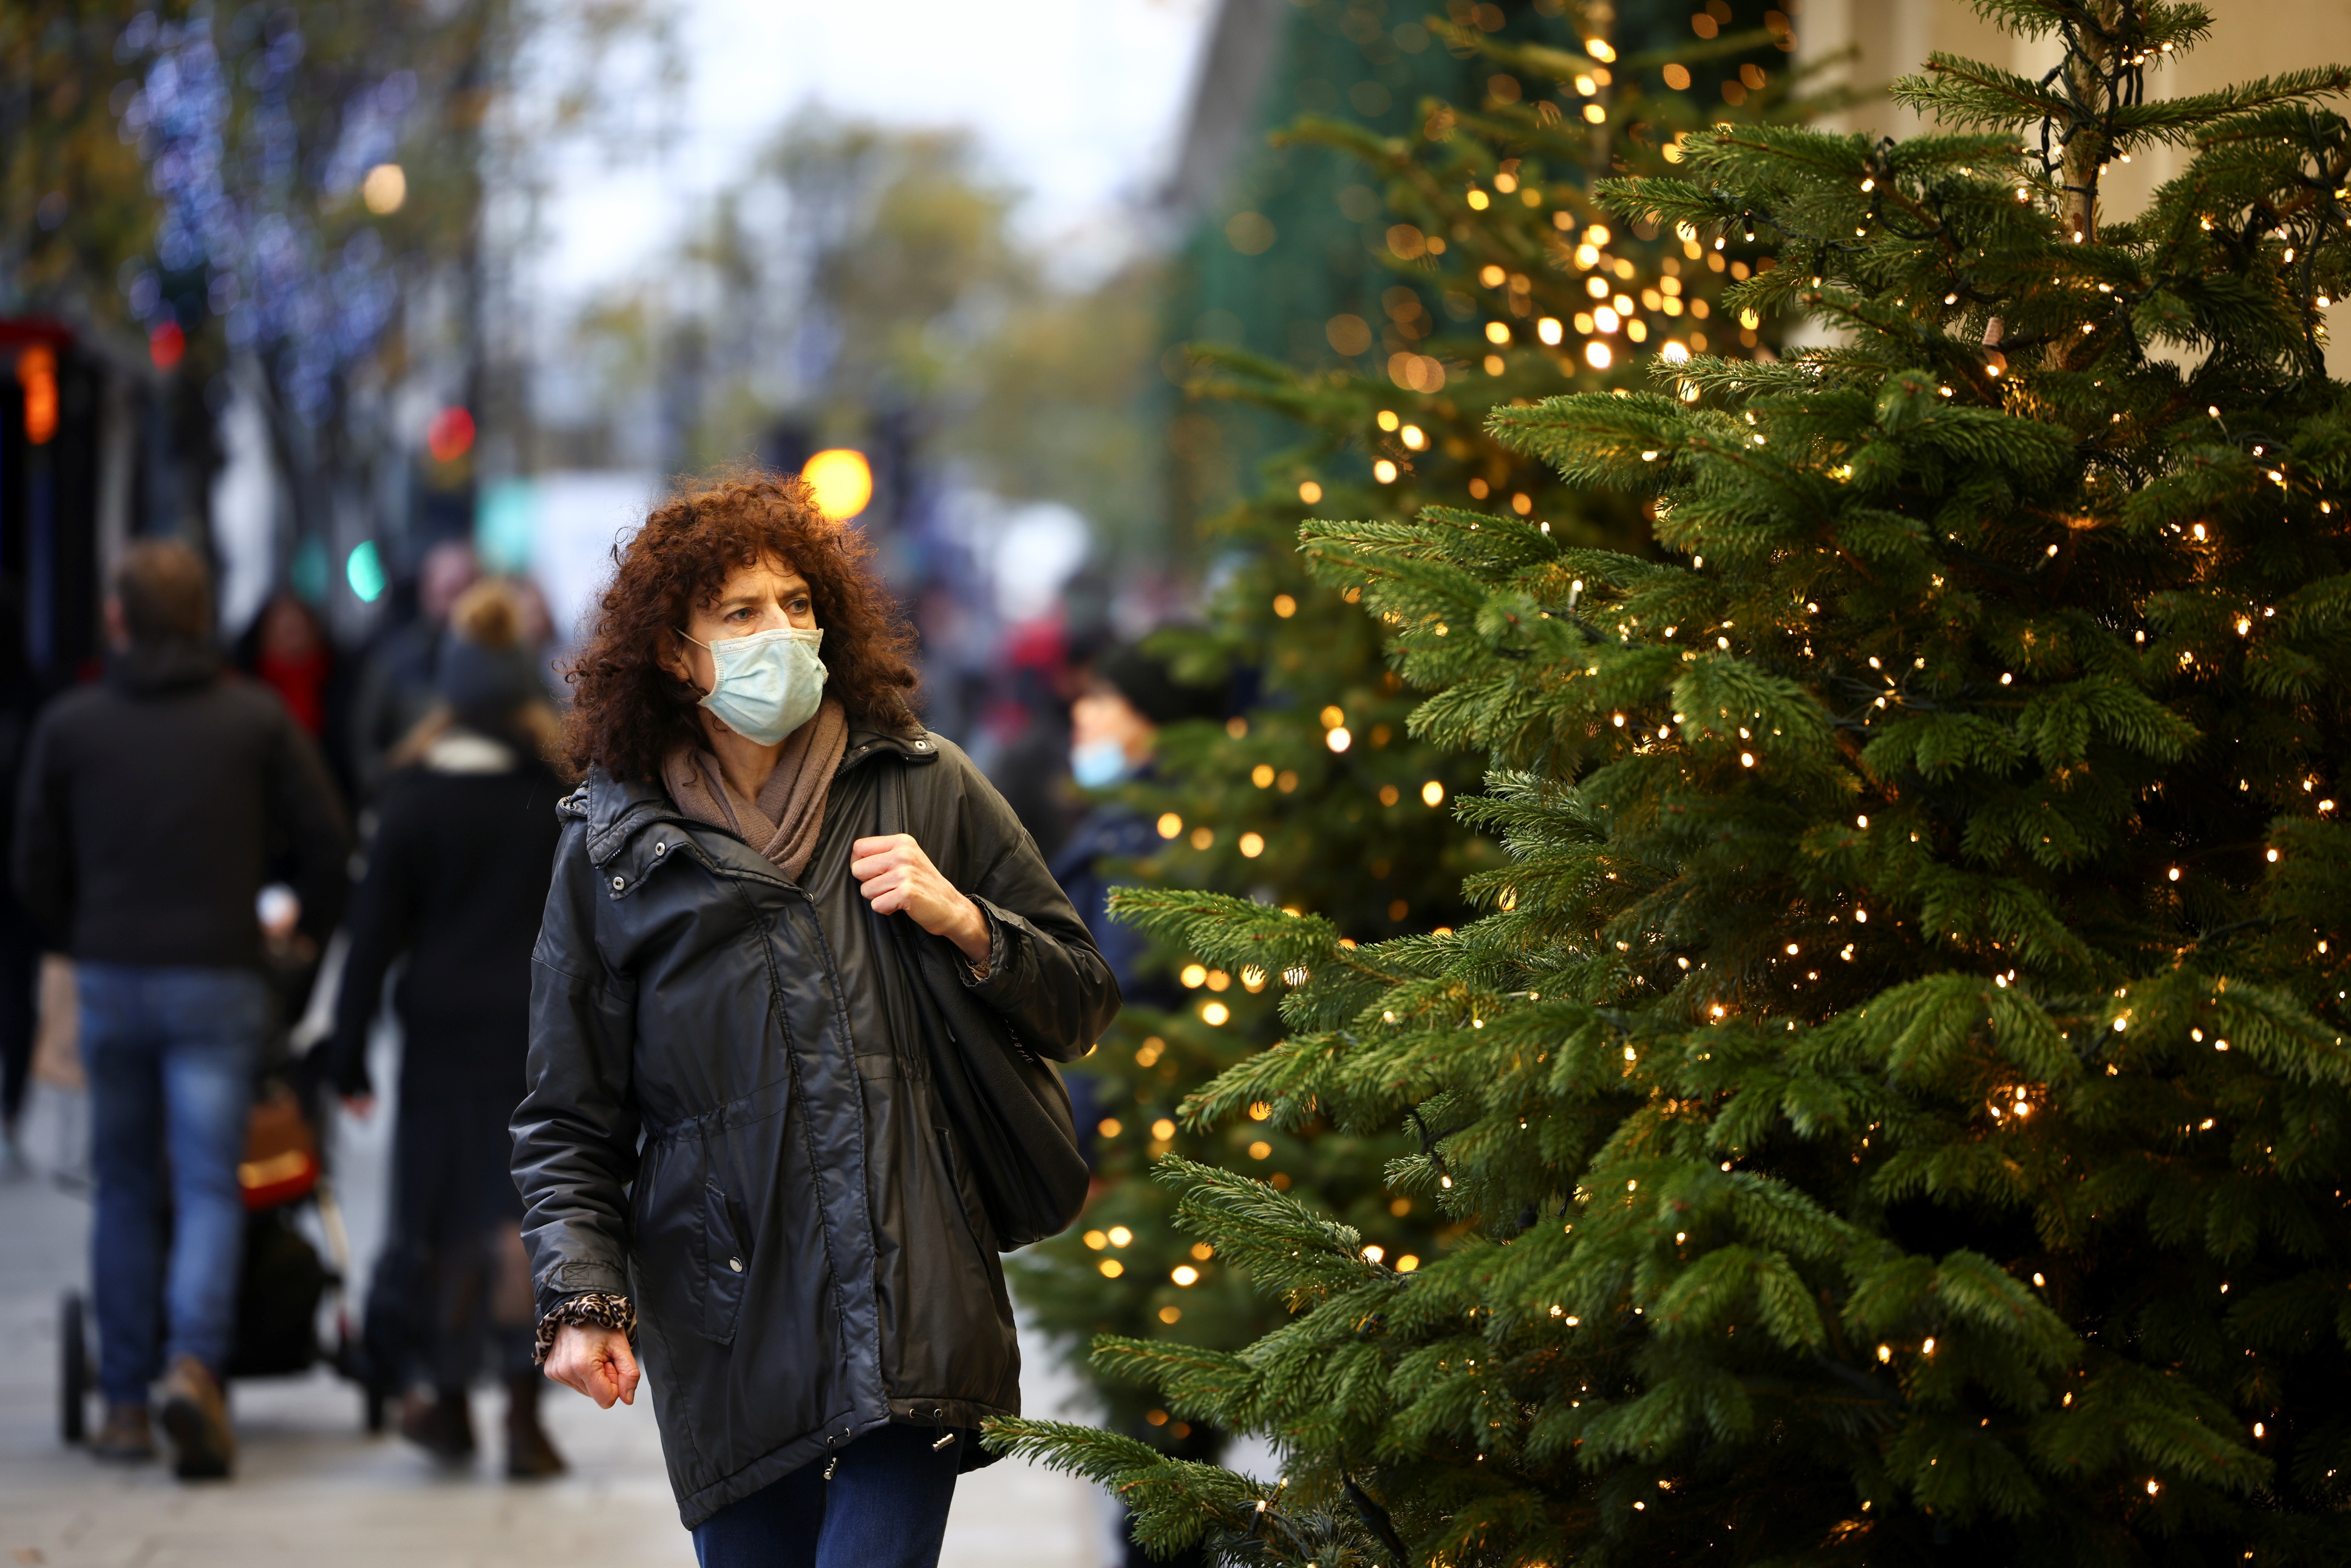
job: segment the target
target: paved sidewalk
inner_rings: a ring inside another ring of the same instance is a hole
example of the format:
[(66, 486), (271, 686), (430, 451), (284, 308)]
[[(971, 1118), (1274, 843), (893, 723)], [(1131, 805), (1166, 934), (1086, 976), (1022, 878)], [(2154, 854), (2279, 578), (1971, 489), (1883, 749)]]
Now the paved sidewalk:
[[(476, 1418), (487, 1448), (471, 1475), (448, 1476), (400, 1439), (365, 1434), (357, 1391), (322, 1370), (306, 1378), (238, 1383), (232, 1393), (243, 1452), (236, 1479), (227, 1484), (181, 1485), (162, 1466), (103, 1467), (57, 1439), (57, 1298), (86, 1281), (87, 1199), (43, 1179), (0, 1179), (0, 1339), (13, 1353), (0, 1361), (0, 1564), (57, 1564), (81, 1568), (256, 1568), (329, 1563), (336, 1568), (520, 1568), (689, 1567), (695, 1558), (665, 1482), (649, 1401), (604, 1414), (578, 1396), (551, 1394), (547, 1423), (573, 1470), (555, 1482), (514, 1486), (497, 1477), (498, 1396), (477, 1395)], [(943, 1568), (1095, 1568), (1111, 1560), (1105, 1500), (1089, 1484), (1008, 1460), (965, 1479), (950, 1521)], [(385, 1127), (347, 1127), (340, 1156), (343, 1193), (359, 1258), (371, 1259), (380, 1229)], [(1024, 1402), (1033, 1412), (1053, 1413), (1072, 1392), (1067, 1373), (1029, 1349)]]

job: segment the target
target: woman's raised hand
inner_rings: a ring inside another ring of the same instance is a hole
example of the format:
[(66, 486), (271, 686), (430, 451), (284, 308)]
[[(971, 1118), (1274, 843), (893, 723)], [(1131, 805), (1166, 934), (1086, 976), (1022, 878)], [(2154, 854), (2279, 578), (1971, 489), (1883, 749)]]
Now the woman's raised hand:
[(642, 1373), (625, 1334), (615, 1328), (569, 1323), (560, 1326), (545, 1364), (546, 1376), (594, 1399), (601, 1408), (609, 1409), (616, 1401), (632, 1406)]
[(970, 899), (946, 881), (912, 835), (896, 834), (857, 839), (852, 845), (851, 873), (877, 914), (905, 913), (926, 932), (947, 938), (975, 965), (985, 963), (990, 947), (987, 919)]

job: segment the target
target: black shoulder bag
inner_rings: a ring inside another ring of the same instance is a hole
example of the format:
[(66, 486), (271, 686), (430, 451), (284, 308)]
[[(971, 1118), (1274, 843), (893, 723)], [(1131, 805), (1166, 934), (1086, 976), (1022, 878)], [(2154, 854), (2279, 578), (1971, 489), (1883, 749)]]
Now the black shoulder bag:
[[(1009, 1250), (1059, 1233), (1075, 1219), (1086, 1198), (1091, 1175), (1080, 1147), (1069, 1093), (1053, 1064), (1027, 1048), (1005, 1021), (972, 995), (959, 972), (962, 955), (900, 913), (882, 920), (921, 1005), (914, 1009), (938, 1103), (979, 1189), (1000, 1249)], [(880, 833), (908, 832), (904, 769), (893, 769), (881, 794)]]

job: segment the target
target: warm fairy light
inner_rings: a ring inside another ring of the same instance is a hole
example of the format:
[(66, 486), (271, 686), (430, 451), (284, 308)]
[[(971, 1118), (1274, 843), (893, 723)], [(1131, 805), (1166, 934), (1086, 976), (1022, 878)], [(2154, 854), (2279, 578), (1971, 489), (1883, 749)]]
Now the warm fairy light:
[(1612, 352), (1605, 343), (1593, 340), (1585, 344), (1583, 353), (1587, 363), (1595, 370), (1606, 370), (1612, 362)]
[(1271, 607), (1278, 618), (1288, 619), (1295, 615), (1297, 609), (1297, 601), (1294, 597), (1287, 593), (1280, 593), (1273, 598)]
[(1188, 988), (1197, 988), (1206, 984), (1207, 974), (1207, 967), (1195, 961), (1184, 967), (1179, 975), (1180, 983)]
[(1430, 779), (1424, 784), (1420, 792), (1426, 805), (1433, 809), (1442, 804), (1446, 794), (1445, 787), (1439, 780)]
[(1373, 470), (1375, 480), (1382, 485), (1394, 483), (1399, 473), (1398, 465), (1389, 459), (1382, 458), (1374, 462)]
[(1325, 744), (1332, 753), (1343, 753), (1347, 750), (1352, 741), (1351, 732), (1345, 727), (1336, 727), (1326, 733)]
[(1156, 830), (1163, 840), (1173, 840), (1182, 832), (1184, 820), (1177, 814), (1171, 811), (1162, 814), (1157, 820)]
[(1557, 346), (1562, 341), (1564, 329), (1561, 321), (1555, 318), (1544, 317), (1537, 321), (1537, 332), (1539, 340), (1545, 345)]
[(1261, 854), (1265, 847), (1265, 841), (1261, 835), (1254, 831), (1242, 833), (1237, 846), (1243, 858), (1256, 858)]
[(1425, 450), (1428, 444), (1426, 434), (1418, 425), (1405, 424), (1399, 433), (1402, 443), (1409, 449), (1415, 451)]
[(1210, 1001), (1201, 1006), (1200, 1014), (1203, 1021), (1213, 1027), (1221, 1027), (1230, 1018), (1230, 1010), (1220, 1001)]
[(1301, 483), (1298, 488), (1298, 492), (1301, 501), (1304, 504), (1311, 506), (1320, 502), (1323, 495), (1323, 490), (1320, 484), (1311, 479)]
[(1199, 1270), (1188, 1264), (1182, 1264), (1171, 1270), (1170, 1278), (1178, 1287), (1189, 1287), (1200, 1278)]
[(1124, 1265), (1117, 1259), (1103, 1259), (1099, 1265), (1099, 1270), (1106, 1278), (1116, 1279), (1122, 1276), (1124, 1270)]

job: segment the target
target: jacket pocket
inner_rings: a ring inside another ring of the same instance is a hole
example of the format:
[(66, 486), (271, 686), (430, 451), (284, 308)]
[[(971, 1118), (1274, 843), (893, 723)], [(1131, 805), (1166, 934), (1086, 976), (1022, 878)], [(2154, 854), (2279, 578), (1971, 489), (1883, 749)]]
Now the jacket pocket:
[(705, 1184), (704, 1221), (705, 1269), (702, 1331), (706, 1337), (723, 1343), (732, 1342), (743, 1302), (751, 1260), (747, 1239), (735, 1205), (717, 1186)]
[(946, 1127), (934, 1126), (934, 1134), (940, 1153), (943, 1173), (950, 1199), (964, 1222), (963, 1228), (983, 1262), (993, 1262), (996, 1254), (984, 1235), (985, 1218), (957, 1156), (953, 1134)]

